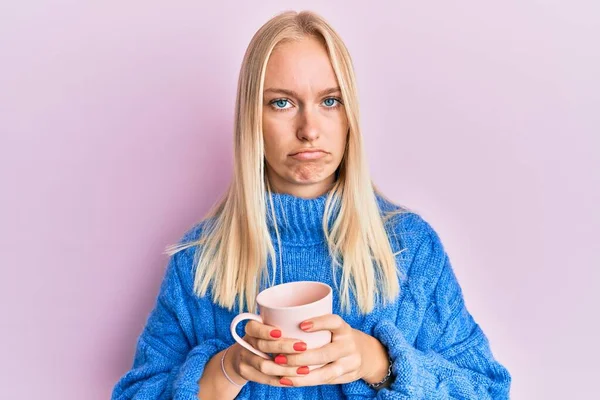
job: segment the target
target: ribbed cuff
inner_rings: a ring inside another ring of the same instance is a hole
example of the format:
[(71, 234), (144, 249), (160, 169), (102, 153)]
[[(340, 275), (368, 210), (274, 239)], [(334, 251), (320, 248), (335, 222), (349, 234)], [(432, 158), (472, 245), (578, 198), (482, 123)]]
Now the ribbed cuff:
[[(374, 336), (387, 348), (389, 355), (393, 362), (392, 371), (394, 376), (391, 386), (381, 390), (381, 395), (377, 398), (427, 398), (426, 393), (433, 393), (435, 390), (435, 382), (432, 382), (432, 373), (425, 367), (430, 363), (434, 363), (434, 354), (425, 353), (418, 350), (408, 343), (400, 329), (392, 322), (387, 319), (378, 323), (375, 327), (373, 332)], [(393, 397), (389, 397), (391, 391), (395, 392)]]
[(197, 400), (199, 391), (199, 381), (209, 360), (216, 354), (228, 347), (222, 340), (216, 339), (210, 339), (193, 348), (188, 354), (175, 379), (173, 390), (173, 400)]
[(376, 398), (377, 391), (369, 386), (362, 378), (353, 382), (346, 383), (341, 385), (342, 393), (349, 399), (372, 399)]

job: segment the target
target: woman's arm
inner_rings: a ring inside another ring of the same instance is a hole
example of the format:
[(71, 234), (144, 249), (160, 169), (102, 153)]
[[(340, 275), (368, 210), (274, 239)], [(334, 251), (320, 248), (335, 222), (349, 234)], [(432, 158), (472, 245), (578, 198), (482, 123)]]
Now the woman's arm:
[[(115, 400), (136, 399), (158, 399), (197, 400), (199, 392), (199, 382), (209, 361), (228, 346), (221, 340), (216, 338), (216, 330), (212, 304), (208, 296), (199, 299), (192, 293), (193, 281), (192, 272), (193, 249), (186, 249), (172, 256), (168, 263), (155, 306), (148, 318), (146, 325), (138, 339), (132, 367), (121, 378), (115, 385), (111, 398)], [(192, 230), (183, 237), (184, 242), (197, 233)]]
[[(345, 385), (342, 390), (349, 398), (406, 399), (508, 399), (511, 381), (510, 373), (493, 356), (486, 336), (466, 308), (462, 292), (447, 255), (438, 236), (428, 224), (421, 220), (419, 224), (424, 233), (411, 263), (411, 274), (426, 273), (438, 281), (433, 288), (427, 292), (429, 304), (414, 343), (408, 341), (399, 327), (411, 325), (411, 321), (403, 321), (403, 315), (398, 315), (396, 321), (385, 319), (374, 325), (373, 336), (385, 346), (392, 361), (393, 380), (389, 387), (375, 391), (359, 380)], [(420, 295), (419, 291), (413, 288), (412, 297)]]

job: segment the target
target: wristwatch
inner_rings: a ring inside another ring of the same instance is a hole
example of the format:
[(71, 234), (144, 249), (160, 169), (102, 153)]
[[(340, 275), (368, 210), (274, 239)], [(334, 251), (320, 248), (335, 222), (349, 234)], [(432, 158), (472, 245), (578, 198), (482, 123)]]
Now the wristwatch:
[(391, 379), (392, 375), (392, 360), (389, 356), (388, 361), (389, 359), (389, 366), (388, 371), (386, 375), (380, 382), (374, 383), (367, 383), (369, 387), (370, 387), (374, 389), (378, 389), (385, 384)]

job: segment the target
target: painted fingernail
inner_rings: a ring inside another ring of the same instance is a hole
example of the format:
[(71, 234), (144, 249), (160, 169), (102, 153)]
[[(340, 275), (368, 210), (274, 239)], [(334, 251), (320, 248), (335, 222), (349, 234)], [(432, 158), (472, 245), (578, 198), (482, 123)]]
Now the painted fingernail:
[(304, 375), (309, 374), (309, 370), (308, 366), (302, 366), (297, 369), (297, 373), (300, 374)]
[(307, 347), (306, 343), (302, 342), (296, 342), (293, 346), (294, 350), (299, 351), (304, 351), (308, 348)]
[(293, 386), (293, 385), (292, 381), (286, 378), (281, 378), (280, 381), (281, 384), (284, 385), (289, 386)]
[(277, 329), (270, 331), (270, 336), (274, 338), (280, 338), (281, 336), (281, 331)]
[(306, 322), (301, 323), (300, 328), (303, 330), (308, 330), (312, 328), (313, 326), (313, 322), (308, 321)]
[(283, 355), (277, 355), (274, 360), (275, 363), (280, 364), (286, 364), (287, 362), (287, 358)]

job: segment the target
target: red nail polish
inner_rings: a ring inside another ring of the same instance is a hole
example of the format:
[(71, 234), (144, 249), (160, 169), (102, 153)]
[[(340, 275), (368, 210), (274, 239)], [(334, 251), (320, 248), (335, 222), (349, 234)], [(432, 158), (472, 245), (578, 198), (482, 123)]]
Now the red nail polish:
[(293, 347), (295, 351), (304, 351), (308, 348), (307, 347), (306, 343), (302, 342), (296, 342)]
[(287, 362), (287, 358), (283, 355), (277, 355), (274, 360), (275, 363), (280, 364), (286, 364)]
[(304, 330), (308, 330), (312, 328), (313, 326), (313, 322), (307, 321), (308, 322), (303, 322), (300, 326), (301, 329)]
[(292, 381), (286, 378), (281, 378), (280, 381), (281, 384), (284, 385), (289, 386), (293, 386), (293, 385)]
[(274, 338), (280, 338), (281, 336), (281, 331), (277, 329), (270, 331), (270, 336)]
[(304, 375), (309, 374), (309, 370), (308, 366), (302, 366), (297, 369), (297, 373), (300, 374)]

